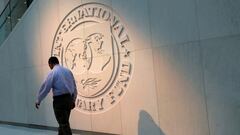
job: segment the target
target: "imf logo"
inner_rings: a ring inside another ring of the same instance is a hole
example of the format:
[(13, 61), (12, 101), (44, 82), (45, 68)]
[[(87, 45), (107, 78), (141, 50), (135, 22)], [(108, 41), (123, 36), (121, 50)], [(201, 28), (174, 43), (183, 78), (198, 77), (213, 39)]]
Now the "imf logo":
[(76, 102), (76, 109), (84, 113), (90, 113), (92, 114), (104, 112), (108, 110), (118, 103), (126, 91), (132, 75), (133, 64), (132, 63), (134, 57), (131, 51), (130, 39), (124, 25), (117, 14), (115, 14), (111, 8), (105, 5), (97, 3), (87, 3), (77, 7), (68, 13), (59, 26), (54, 38), (52, 49), (52, 56), (56, 56), (61, 60), (61, 64), (72, 71), (76, 80), (78, 95)]

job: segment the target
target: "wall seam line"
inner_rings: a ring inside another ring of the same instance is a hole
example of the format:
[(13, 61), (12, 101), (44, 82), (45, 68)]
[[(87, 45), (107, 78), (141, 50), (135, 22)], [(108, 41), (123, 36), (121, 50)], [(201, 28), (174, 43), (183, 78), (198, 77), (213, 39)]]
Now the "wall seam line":
[(202, 80), (201, 78), (203, 84), (203, 88), (201, 89), (203, 89), (204, 99), (205, 109), (207, 121), (208, 134), (211, 135), (210, 126), (209, 116), (208, 107), (208, 103), (206, 91), (206, 85), (205, 80), (206, 82), (205, 73), (204, 66), (203, 51), (201, 43), (200, 31), (199, 20), (198, 5), (198, 0), (196, 0), (194, 1), (195, 5), (195, 11), (196, 19), (198, 34), (198, 39), (200, 51), (199, 50), (200, 54), (200, 62), (202, 73), (201, 71), (202, 75), (201, 73), (202, 78), (201, 76)]

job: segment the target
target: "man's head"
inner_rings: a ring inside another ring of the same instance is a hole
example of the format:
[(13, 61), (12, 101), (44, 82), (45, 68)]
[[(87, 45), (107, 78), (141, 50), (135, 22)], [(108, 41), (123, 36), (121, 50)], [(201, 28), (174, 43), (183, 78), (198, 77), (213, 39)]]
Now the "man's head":
[(54, 66), (58, 64), (59, 64), (58, 58), (53, 56), (49, 58), (48, 62), (50, 69), (53, 69)]

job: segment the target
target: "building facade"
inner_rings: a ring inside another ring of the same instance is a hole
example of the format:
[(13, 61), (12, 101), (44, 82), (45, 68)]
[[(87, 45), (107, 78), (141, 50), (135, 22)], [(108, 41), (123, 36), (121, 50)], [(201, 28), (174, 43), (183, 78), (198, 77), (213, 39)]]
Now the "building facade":
[(58, 56), (62, 65), (72, 70), (77, 81), (78, 91), (77, 106), (72, 113), (70, 120), (72, 129), (126, 135), (240, 135), (240, 129), (240, 82), (240, 52), (240, 1), (236, 0), (186, 0), (180, 1), (172, 0), (48, 0), (35, 0), (10, 34), (0, 47), (0, 108), (0, 121), (41, 125), (52, 127), (56, 127), (57, 125), (52, 108), (52, 100), (51, 93), (42, 103), (39, 111), (34, 108), (37, 92), (42, 82), (50, 70), (47, 63), (49, 56)]

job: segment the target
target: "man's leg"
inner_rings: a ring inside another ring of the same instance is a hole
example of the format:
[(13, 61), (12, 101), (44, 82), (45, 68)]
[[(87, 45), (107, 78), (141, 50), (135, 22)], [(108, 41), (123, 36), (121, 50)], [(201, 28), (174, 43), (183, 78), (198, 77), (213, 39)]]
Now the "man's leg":
[(67, 108), (65, 107), (68, 105), (64, 104), (67, 102), (61, 101), (55, 101), (54, 99), (53, 105), (55, 116), (59, 125), (59, 131), (58, 129), (59, 133), (57, 134), (62, 135), (72, 135), (72, 134), (69, 122), (70, 110)]
[(64, 133), (64, 135), (72, 135), (71, 128), (70, 127), (69, 118), (71, 110), (67, 110), (65, 111), (64, 111), (66, 118), (66, 122), (62, 125), (62, 129)]
[[(60, 121), (59, 124), (60, 133), (62, 133), (62, 135), (72, 135), (72, 134), (69, 122), (68, 123), (68, 119), (65, 119), (67, 118), (67, 114), (64, 115), (65, 118), (63, 118), (65, 120)], [(67, 111), (63, 112), (66, 113), (66, 112)]]
[(58, 135), (64, 135), (63, 132), (62, 128), (61, 127), (61, 123), (63, 123), (64, 117), (62, 111), (62, 109), (59, 109), (58, 106), (59, 106), (58, 103), (54, 102), (53, 105), (54, 113), (57, 121), (59, 125), (58, 131)]

